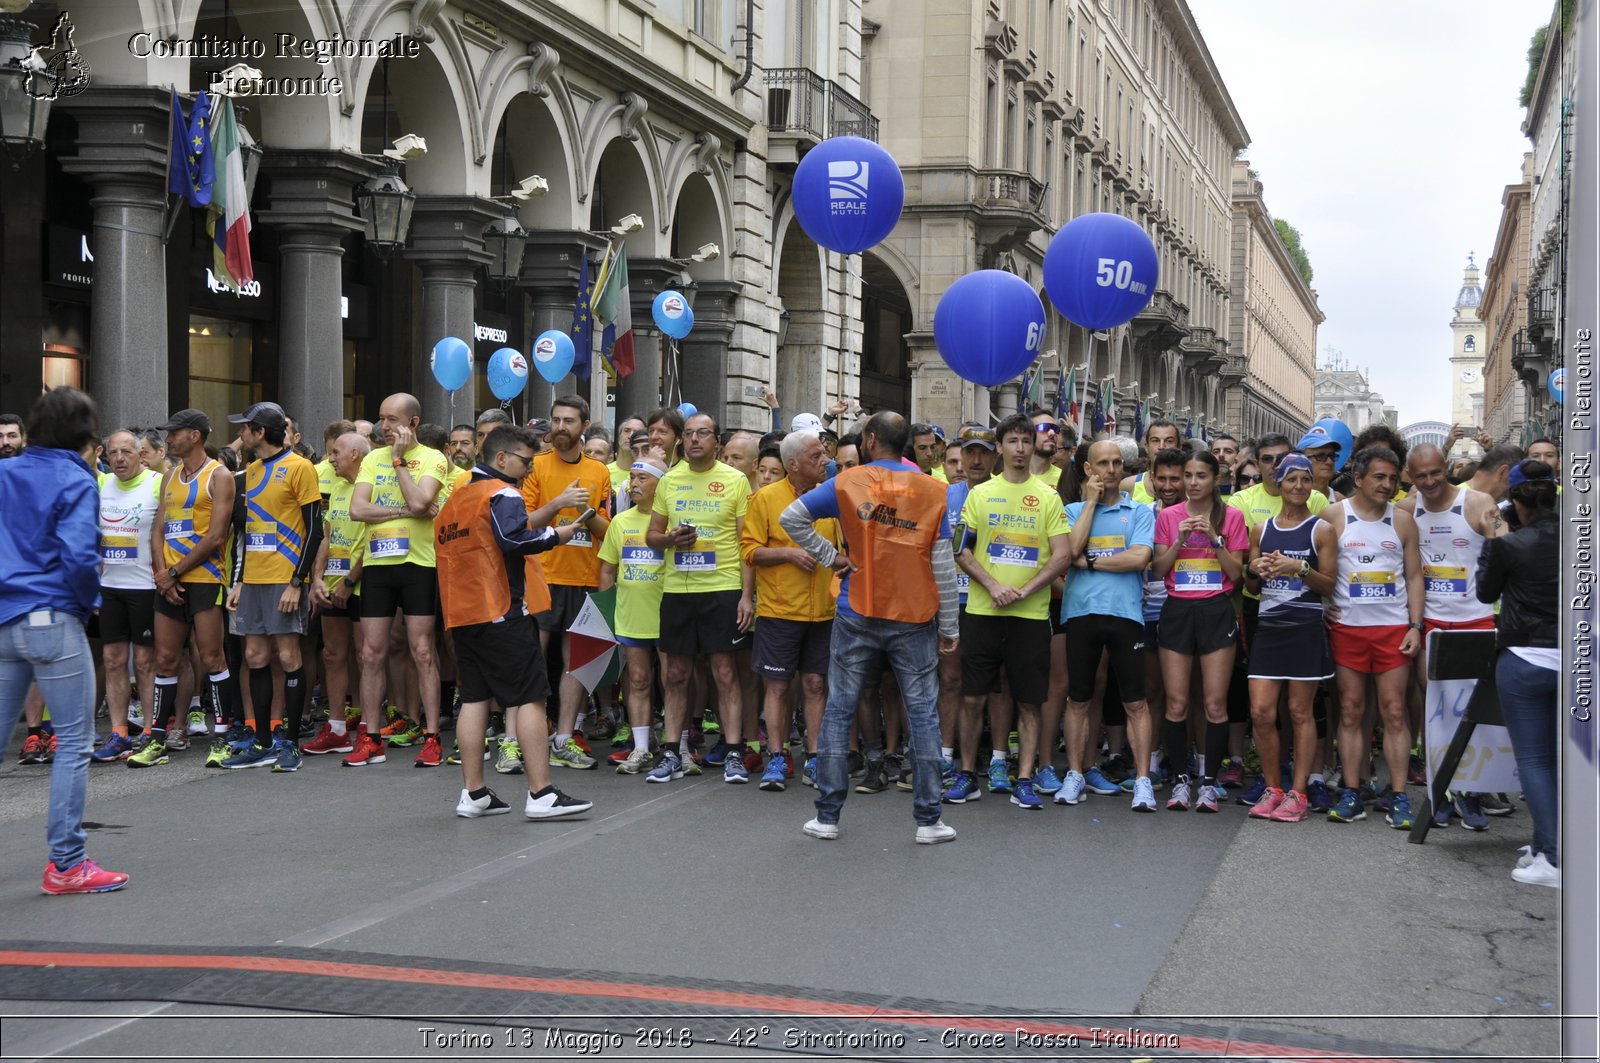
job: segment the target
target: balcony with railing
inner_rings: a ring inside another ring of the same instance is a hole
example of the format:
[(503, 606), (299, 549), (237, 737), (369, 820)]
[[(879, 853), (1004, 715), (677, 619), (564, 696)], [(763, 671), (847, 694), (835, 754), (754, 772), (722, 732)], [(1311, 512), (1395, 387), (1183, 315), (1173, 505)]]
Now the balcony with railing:
[(1024, 171), (1006, 170), (981, 170), (976, 173), (977, 184), (976, 197), (982, 205), (1043, 213), (1048, 190), (1046, 185)]
[(829, 105), (828, 136), (854, 136), (876, 141), (879, 128), (879, 120), (864, 102), (837, 84), (830, 82), (828, 86)]
[(1558, 311), (1558, 291), (1553, 287), (1532, 289), (1528, 295), (1528, 338), (1535, 342), (1546, 340), (1553, 341), (1556, 333), (1556, 318)]
[(765, 76), (767, 95), (767, 126), (771, 134), (772, 162), (793, 164), (811, 147), (829, 137), (847, 135), (876, 140), (880, 122), (861, 99), (807, 67), (769, 69)]

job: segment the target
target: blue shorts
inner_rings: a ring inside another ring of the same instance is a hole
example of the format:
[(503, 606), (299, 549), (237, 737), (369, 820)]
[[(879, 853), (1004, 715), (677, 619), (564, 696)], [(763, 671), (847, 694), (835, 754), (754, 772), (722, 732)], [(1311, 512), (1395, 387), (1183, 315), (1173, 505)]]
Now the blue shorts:
[(656, 639), (642, 639), (619, 635), (614, 636), (620, 645), (631, 647), (650, 648), (655, 648), (658, 640)]

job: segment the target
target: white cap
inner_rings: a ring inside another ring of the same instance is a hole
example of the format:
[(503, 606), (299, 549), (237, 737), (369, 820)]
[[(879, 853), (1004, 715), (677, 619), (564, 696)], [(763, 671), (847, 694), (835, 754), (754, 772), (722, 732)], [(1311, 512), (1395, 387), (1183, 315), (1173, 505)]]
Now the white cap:
[(819, 416), (813, 413), (805, 412), (794, 415), (791, 421), (790, 430), (796, 432), (803, 431), (820, 432), (824, 430), (824, 426)]

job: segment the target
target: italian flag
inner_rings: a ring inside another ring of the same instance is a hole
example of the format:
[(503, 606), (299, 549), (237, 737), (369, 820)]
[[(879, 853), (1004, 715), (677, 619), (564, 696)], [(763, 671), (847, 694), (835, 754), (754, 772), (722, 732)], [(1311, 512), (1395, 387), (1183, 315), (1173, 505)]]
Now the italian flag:
[(208, 226), (214, 245), (214, 274), (231, 289), (238, 291), (242, 285), (254, 279), (249, 240), (250, 222), (244, 168), (239, 135), (231, 99), (225, 99), (219, 117), (213, 122), (213, 144), (217, 162), (217, 179), (209, 207)]
[(603, 269), (601, 278), (595, 290), (593, 311), (606, 325), (602, 341), (602, 351), (619, 379), (629, 376), (635, 369), (634, 340), (626, 252), (619, 249)]

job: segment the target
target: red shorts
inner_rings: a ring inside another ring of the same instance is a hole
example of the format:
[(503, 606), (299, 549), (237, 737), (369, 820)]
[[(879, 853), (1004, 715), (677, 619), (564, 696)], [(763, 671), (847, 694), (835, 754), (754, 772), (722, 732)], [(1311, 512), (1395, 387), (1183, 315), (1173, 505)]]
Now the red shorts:
[(1330, 650), (1336, 664), (1364, 674), (1379, 674), (1410, 665), (1413, 660), (1400, 652), (1400, 646), (1409, 629), (1409, 625), (1373, 626), (1354, 626), (1335, 624), (1330, 628)]
[(1424, 617), (1424, 636), (1434, 631), (1486, 630), (1491, 631), (1496, 630), (1496, 619), (1493, 614), (1479, 619), (1468, 621), (1445, 621)]

